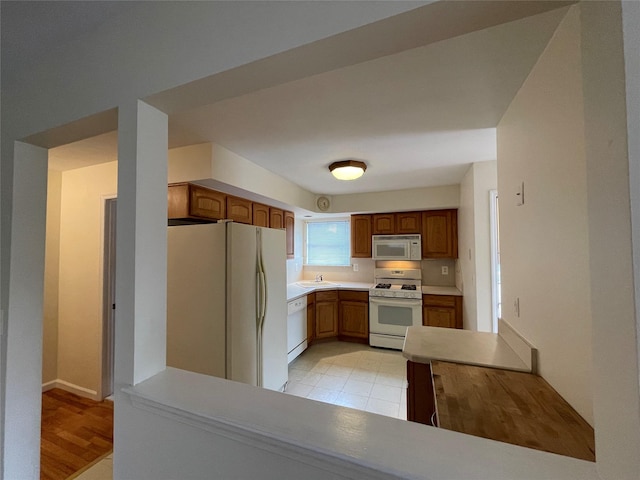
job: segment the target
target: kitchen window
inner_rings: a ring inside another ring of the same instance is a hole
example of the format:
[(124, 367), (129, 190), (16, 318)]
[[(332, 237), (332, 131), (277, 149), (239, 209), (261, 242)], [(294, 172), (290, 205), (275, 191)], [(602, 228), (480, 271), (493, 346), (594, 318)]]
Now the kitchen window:
[(350, 221), (346, 219), (334, 220), (327, 221), (307, 221), (305, 225), (305, 264), (317, 266), (346, 266), (350, 265)]

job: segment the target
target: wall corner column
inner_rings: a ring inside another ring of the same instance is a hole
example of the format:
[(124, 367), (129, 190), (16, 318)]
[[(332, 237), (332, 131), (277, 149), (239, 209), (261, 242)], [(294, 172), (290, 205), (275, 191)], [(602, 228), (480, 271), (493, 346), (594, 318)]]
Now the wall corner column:
[(116, 249), (116, 317), (115, 340), (115, 383), (116, 397), (123, 385), (134, 385), (162, 371), (166, 365), (166, 260), (168, 121), (166, 114), (139, 100), (118, 107), (118, 189)]
[(6, 349), (6, 383), (4, 419), (3, 465), (5, 478), (35, 479), (40, 477), (40, 436), (42, 365), (42, 327), (44, 283), (45, 224), (48, 150), (21, 142), (14, 142), (14, 153), (10, 269), (8, 303), (3, 334), (7, 336)]

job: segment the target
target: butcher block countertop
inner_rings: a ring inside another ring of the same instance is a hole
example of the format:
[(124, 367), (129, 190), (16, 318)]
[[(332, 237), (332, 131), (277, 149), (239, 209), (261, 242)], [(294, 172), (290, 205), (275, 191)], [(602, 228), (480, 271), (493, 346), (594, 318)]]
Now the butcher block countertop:
[(402, 355), (409, 360), (407, 373), (408, 385), (407, 396), (408, 420), (432, 425), (466, 434), (595, 462), (594, 429), (541, 377), (534, 374), (536, 369), (536, 350), (507, 323), (501, 320), (498, 334), (434, 327), (408, 327)]
[(439, 427), (449, 430), (589, 461), (595, 462), (594, 429), (540, 376), (519, 372), (440, 362), (432, 362), (432, 368)]

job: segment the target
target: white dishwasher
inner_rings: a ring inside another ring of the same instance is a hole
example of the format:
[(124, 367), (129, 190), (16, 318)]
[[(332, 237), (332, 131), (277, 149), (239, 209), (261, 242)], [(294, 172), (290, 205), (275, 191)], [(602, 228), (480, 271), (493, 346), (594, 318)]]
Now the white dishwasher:
[(288, 302), (287, 334), (288, 356), (288, 362), (290, 363), (307, 348), (307, 300), (305, 295), (304, 297)]

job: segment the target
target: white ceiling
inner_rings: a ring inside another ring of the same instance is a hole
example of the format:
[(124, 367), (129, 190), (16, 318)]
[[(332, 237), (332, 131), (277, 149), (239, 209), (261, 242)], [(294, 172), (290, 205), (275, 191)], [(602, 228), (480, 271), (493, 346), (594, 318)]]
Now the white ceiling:
[[(496, 159), (495, 127), (547, 43), (566, 10), (559, 9), (358, 64), (315, 75), (221, 101), (192, 110), (169, 115), (170, 147), (210, 141), (217, 143), (312, 192), (329, 195), (389, 190), (459, 183), (471, 163)], [(50, 158), (53, 168), (66, 169), (116, 159), (116, 134), (112, 133), (50, 150)], [(353, 158), (365, 161), (368, 166), (365, 176), (353, 182), (341, 182), (332, 178), (326, 167), (333, 161)]]

